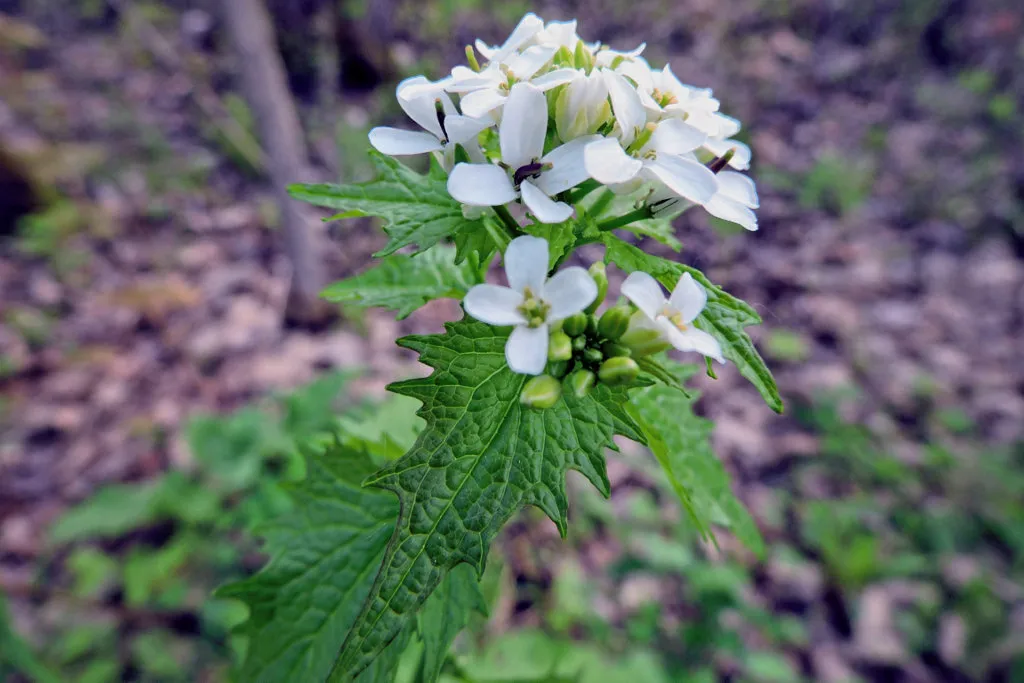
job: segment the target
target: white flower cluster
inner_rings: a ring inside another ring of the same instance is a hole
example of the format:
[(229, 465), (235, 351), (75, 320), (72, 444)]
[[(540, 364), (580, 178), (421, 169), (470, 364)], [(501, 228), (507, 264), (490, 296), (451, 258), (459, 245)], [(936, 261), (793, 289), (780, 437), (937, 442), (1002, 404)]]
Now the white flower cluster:
[(449, 174), (448, 191), (459, 202), (473, 206), (500, 206), (520, 200), (539, 222), (554, 223), (568, 219), (573, 211), (565, 192), (591, 178), (621, 194), (647, 189), (646, 202), (652, 216), (699, 204), (713, 215), (755, 231), (758, 199), (754, 183), (739, 171), (749, 168), (750, 149), (732, 137), (740, 130), (740, 122), (719, 112), (719, 103), (710, 90), (682, 84), (667, 66), (654, 70), (641, 55), (645, 45), (624, 53), (578, 38), (575, 21), (546, 23), (534, 14), (527, 14), (501, 46), (490, 46), (478, 40), (474, 48), (486, 60), (480, 65), (471, 47), (466, 49), (470, 65), (455, 67), (448, 77), (433, 82), (419, 75), (398, 85), (397, 96), (402, 109), (424, 130), (416, 132), (393, 128), (374, 128), (369, 141), (380, 152), (394, 156), (437, 152)]

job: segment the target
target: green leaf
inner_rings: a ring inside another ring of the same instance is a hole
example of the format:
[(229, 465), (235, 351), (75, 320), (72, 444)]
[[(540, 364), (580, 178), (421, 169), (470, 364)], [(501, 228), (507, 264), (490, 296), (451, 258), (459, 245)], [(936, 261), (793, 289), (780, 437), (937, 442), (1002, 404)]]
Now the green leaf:
[(650, 237), (677, 252), (681, 250), (682, 244), (676, 236), (674, 227), (671, 221), (663, 218), (653, 218), (635, 222), (621, 228), (640, 236)]
[(576, 238), (573, 230), (577, 223), (574, 219), (568, 221), (554, 224), (536, 223), (525, 226), (523, 230), (529, 234), (547, 240), (549, 247), (549, 270), (562, 260), (575, 244)]
[(393, 254), (384, 258), (376, 265), (359, 275), (333, 284), (325, 289), (322, 296), (330, 301), (340, 303), (355, 303), (365, 307), (382, 307), (397, 310), (399, 319), (404, 318), (421, 306), (435, 298), (462, 298), (471, 286), (477, 283), (477, 276), (467, 261), (460, 265), (455, 264), (455, 248), (446, 246), (436, 245), (416, 255)]
[(571, 468), (579, 471), (607, 496), (609, 490), (603, 450), (615, 447), (611, 437), (616, 433), (642, 441), (640, 432), (621, 406), (627, 397), (625, 389), (599, 386), (582, 400), (567, 389), (552, 408), (538, 412), (521, 406), (519, 396), (527, 377), (510, 372), (503, 351), (510, 331), (466, 320), (446, 325), (446, 334), (403, 338), (399, 343), (420, 353), (420, 361), (435, 369), (430, 377), (393, 384), (392, 391), (419, 399), (424, 404), (419, 413), (428, 423), (409, 453), (367, 480), (367, 484), (394, 492), (401, 502), (401, 514), (373, 588), (338, 657), (335, 669), (350, 676), (366, 667), (408, 622), (445, 575), (460, 563), (468, 563), (482, 573), (490, 542), (507, 520), (524, 505), (537, 505), (566, 533), (567, 498), (564, 477)]
[(461, 204), (452, 198), (447, 191), (446, 180), (434, 167), (427, 176), (418, 174), (394, 159), (370, 150), (370, 158), (378, 173), (377, 179), (366, 183), (350, 185), (320, 184), (298, 184), (289, 186), (289, 192), (295, 199), (342, 211), (328, 220), (362, 216), (377, 216), (385, 221), (384, 229), (390, 238), (388, 244), (376, 255), (383, 256), (391, 254), (405, 246), (418, 245), (418, 250), (422, 251), (453, 235), (458, 231), (473, 229), (466, 225), (478, 224), (480, 230), (485, 230), (482, 220), (469, 220), (464, 217)]
[(665, 471), (672, 486), (702, 533), (709, 529), (711, 523), (722, 519), (746, 546), (759, 555), (763, 555), (764, 544), (756, 525), (743, 504), (736, 498), (731, 489), (729, 476), (711, 448), (710, 437), (713, 425), (710, 421), (696, 416), (693, 411), (693, 405), (700, 393), (691, 389), (690, 397), (669, 386), (657, 385), (632, 391), (628, 410), (643, 430), (650, 448)]
[(241, 681), (324, 681), (337, 651), (371, 587), (375, 569), (380, 563), (398, 512), (394, 497), (360, 487), (359, 480), (371, 471), (372, 465), (367, 456), (333, 447), (322, 452), (307, 450), (307, 478), (293, 485), (294, 509), (262, 529), (270, 560), (259, 573), (248, 579), (219, 589), (217, 596), (240, 599), (250, 607), (250, 617), (241, 630), (250, 637), (248, 655), (241, 672)]
[(782, 412), (783, 403), (774, 379), (744, 328), (762, 323), (761, 318), (750, 305), (734, 297), (709, 281), (705, 275), (696, 269), (677, 262), (648, 254), (613, 235), (608, 234), (603, 237), (607, 247), (605, 261), (614, 263), (626, 272), (645, 271), (657, 279), (671, 292), (682, 273), (690, 273), (693, 278), (705, 287), (708, 297), (707, 307), (696, 320), (697, 326), (715, 336), (722, 344), (724, 356), (734, 362), (742, 375), (756, 387), (768, 405), (777, 412)]
[(19, 672), (38, 683), (60, 683), (63, 679), (43, 663), (37, 656), (29, 644), (17, 633), (13, 629), (5, 596), (0, 592), (0, 680), (8, 680), (7, 675)]
[(434, 683), (438, 678), (449, 648), (460, 631), (466, 626), (473, 611), (486, 615), (488, 610), (480, 584), (469, 564), (459, 564), (447, 574), (425, 603), (418, 616), (419, 629), (424, 646), (423, 663), (417, 683)]

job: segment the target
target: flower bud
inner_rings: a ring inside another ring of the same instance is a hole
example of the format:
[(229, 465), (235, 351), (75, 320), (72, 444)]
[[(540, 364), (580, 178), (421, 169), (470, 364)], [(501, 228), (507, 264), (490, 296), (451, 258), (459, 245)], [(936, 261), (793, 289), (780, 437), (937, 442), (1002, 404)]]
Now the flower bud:
[(549, 361), (547, 368), (547, 373), (557, 379), (561, 379), (566, 375), (569, 368), (569, 360), (561, 360), (559, 361)]
[(582, 352), (586, 348), (587, 342), (587, 338), (581, 335), (573, 338), (572, 341), (572, 347), (573, 351), (578, 352)]
[(601, 381), (610, 384), (627, 384), (633, 382), (638, 376), (640, 371), (639, 367), (635, 361), (628, 357), (614, 357), (603, 362), (598, 371), (598, 375)]
[(568, 361), (572, 356), (572, 343), (570, 337), (563, 331), (557, 331), (552, 333), (549, 339), (548, 361)]
[(562, 323), (562, 329), (568, 336), (573, 337), (579, 336), (584, 332), (586, 327), (587, 317), (585, 313), (580, 312), (572, 315), (564, 319)]
[(588, 73), (591, 71), (594, 65), (592, 56), (589, 49), (584, 44), (582, 40), (581, 40), (576, 43), (574, 54), (574, 63), (576, 67), (583, 69)]
[(520, 396), (520, 402), (527, 407), (538, 409), (552, 408), (561, 396), (561, 383), (553, 377), (546, 375), (540, 375), (530, 379), (524, 386)]
[(569, 381), (574, 395), (578, 398), (582, 398), (589, 394), (595, 385), (597, 380), (596, 374), (588, 370), (578, 370), (571, 375)]
[(594, 301), (584, 312), (593, 314), (604, 300), (606, 296), (608, 288), (608, 282), (605, 263), (601, 261), (597, 261), (589, 268), (588, 272), (594, 280), (598, 287), (598, 293)]
[(588, 347), (582, 351), (582, 356), (585, 361), (596, 364), (601, 362), (604, 357), (602, 353), (598, 348)]
[(600, 335), (609, 340), (618, 340), (627, 330), (632, 312), (627, 306), (614, 306), (603, 313), (598, 323), (598, 331)]
[(465, 54), (469, 65), (472, 70), (480, 73), (481, 69), (476, 57), (473, 45), (465, 45)]
[(668, 350), (671, 346), (657, 330), (648, 328), (635, 328), (629, 330), (619, 338), (619, 343), (629, 348), (634, 357), (642, 357)]
[(598, 326), (598, 320), (596, 316), (592, 313), (587, 316), (586, 330), (586, 334), (592, 337), (597, 334)]
[(564, 45), (561, 45), (553, 57), (554, 64), (560, 67), (574, 68), (574, 52)]
[(631, 356), (632, 354), (630, 349), (616, 342), (606, 341), (601, 346), (602, 354), (607, 358), (626, 356)]

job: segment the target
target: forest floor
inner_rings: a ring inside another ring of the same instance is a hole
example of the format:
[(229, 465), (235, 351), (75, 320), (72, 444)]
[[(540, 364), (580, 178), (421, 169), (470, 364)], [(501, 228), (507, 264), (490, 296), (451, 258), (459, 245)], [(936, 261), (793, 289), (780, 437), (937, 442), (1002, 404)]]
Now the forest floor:
[[(798, 666), (812, 680), (839, 681), (854, 671), (875, 680), (980, 680), (1002, 674), (1019, 649), (980, 668), (964, 654), (972, 631), (955, 623), (955, 596), (965, 574), (991, 568), (1007, 625), (1024, 628), (1024, 590), (1013, 578), (1021, 561), (994, 540), (976, 553), (943, 555), (941, 576), (930, 582), (883, 575), (850, 584), (802, 530), (807, 504), (845, 496), (853, 480), (817, 464), (837, 433), (823, 428), (817, 405), (834, 400), (840, 425), (857, 426), (900, 467), (920, 467), (937, 443), (969, 459), (1002, 448), (1019, 468), (1024, 434), (1024, 74), (1020, 73), (1024, 10), (990, 3), (788, 3), (786, 12), (737, 0), (667, 3), (641, 0), (624, 7), (610, 1), (576, 11), (545, 6), (544, 17), (579, 16), (582, 32), (624, 49), (646, 40), (652, 63), (669, 59), (681, 80), (714, 88), (726, 111), (744, 122), (761, 199), (760, 232), (737, 234), (691, 212), (678, 222), (683, 260), (704, 270), (713, 281), (755, 305), (765, 321), (753, 334), (776, 375), (788, 412), (777, 417), (732, 367), (699, 381), (702, 413), (715, 421), (714, 445), (772, 545), (796, 548), (798, 563), (773, 554), (758, 564), (723, 538), (721, 551), (752, 566), (751, 602), (798, 615), (811, 625), (806, 642), (791, 648)], [(51, 193), (47, 211), (20, 226), (0, 225), (0, 587), (30, 583), (52, 519), (105, 482), (142, 480), (192, 462), (181, 428), (193, 414), (231, 411), (271, 392), (295, 388), (331, 368), (362, 370), (353, 392), (382, 397), (386, 382), (422, 371), (410, 354), (391, 345), (401, 333), (435, 331), (459, 313), (455, 302), (437, 302), (398, 324), (386, 312), (347, 313), (339, 325), (313, 332), (281, 325), (289, 275), (268, 186), (221, 137), (217, 123), (195, 105), (209, 89), (244, 126), (244, 112), (229, 93), (231, 60), (210, 48), (205, 14), (164, 12), (151, 19), (182, 59), (166, 64), (137, 31), (108, 17), (59, 19), (41, 10), (22, 24), (0, 21), (0, 151), (19, 158)], [(397, 118), (387, 85), (371, 93), (343, 93), (302, 106), (322, 176), (360, 177), (368, 122)], [(479, 10), (467, 10), (448, 33), (433, 14), (423, 29), (403, 4), (392, 49), (404, 70), (449, 66), (478, 32), (494, 43), (504, 31)], [(359, 271), (383, 241), (368, 221), (325, 228), (325, 257), (333, 280)], [(537, 558), (558, 557), (552, 529), (540, 522), (516, 527), (508, 541), (526, 582), (546, 583), (551, 569), (536, 569)], [(916, 648), (894, 625), (897, 614), (926, 590), (938, 591), (934, 636)], [(627, 578), (607, 588), (606, 618), (621, 621), (644, 593), (669, 601), (681, 587)], [(612, 460), (613, 499), (627, 500), (647, 479)], [(614, 538), (579, 543), (584, 571), (601, 571)], [(913, 488), (913, 506), (942, 508), (947, 499), (926, 487)]]

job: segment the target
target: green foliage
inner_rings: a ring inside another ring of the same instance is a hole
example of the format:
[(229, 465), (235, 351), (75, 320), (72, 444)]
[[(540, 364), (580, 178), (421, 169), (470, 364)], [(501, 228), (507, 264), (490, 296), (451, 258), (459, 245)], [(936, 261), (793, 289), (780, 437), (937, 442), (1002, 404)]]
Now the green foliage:
[(39, 683), (59, 683), (63, 680), (58, 674), (50, 669), (37, 656), (32, 649), (13, 629), (5, 595), (0, 594), (0, 679), (7, 680), (8, 676), (13, 676), (18, 673), (22, 673)]
[(732, 296), (713, 284), (699, 271), (679, 263), (648, 254), (610, 234), (603, 239), (607, 247), (605, 260), (628, 272), (642, 270), (652, 275), (671, 291), (682, 274), (687, 272), (706, 289), (708, 298), (707, 306), (696, 322), (698, 327), (715, 336), (721, 343), (725, 357), (734, 362), (742, 375), (756, 387), (769, 406), (777, 412), (782, 412), (783, 403), (774, 379), (744, 328), (761, 323), (761, 318), (750, 305)]
[(832, 154), (824, 154), (802, 180), (799, 201), (804, 208), (819, 208), (837, 215), (846, 215), (851, 213), (862, 205), (871, 192), (873, 184), (873, 171), (862, 163)]
[(491, 326), (465, 321), (446, 325), (446, 335), (406, 337), (399, 343), (420, 353), (420, 360), (436, 370), (430, 377), (391, 385), (394, 392), (422, 400), (420, 414), (428, 424), (408, 454), (367, 480), (368, 484), (394, 492), (401, 502), (401, 515), (372, 590), (340, 653), (334, 670), (342, 677), (360, 672), (405, 626), (445, 575), (460, 563), (468, 563), (482, 573), (490, 541), (511, 515), (529, 503), (542, 509), (565, 535), (567, 503), (564, 479), (569, 468), (579, 470), (595, 487), (607, 494), (609, 486), (602, 454), (615, 432), (642, 442), (642, 437), (622, 408), (624, 389), (613, 390), (602, 384), (582, 400), (566, 390), (553, 408), (537, 412), (521, 406), (519, 396), (526, 378), (508, 370), (503, 351), (508, 334)]
[(655, 385), (632, 392), (627, 410), (641, 427), (652, 451), (665, 471), (672, 487), (702, 535), (708, 536), (711, 524), (718, 523), (728, 526), (745, 545), (759, 555), (764, 554), (764, 544), (756, 525), (747, 510), (731, 491), (729, 476), (712, 450), (709, 439), (713, 426), (711, 422), (695, 415), (692, 406), (700, 394), (692, 390), (688, 395), (666, 385)]
[[(381, 256), (392, 254), (403, 247), (414, 245), (421, 251), (430, 247), (464, 229), (486, 230), (481, 219), (469, 220), (464, 217), (462, 206), (447, 193), (445, 173), (435, 165), (427, 176), (418, 174), (394, 159), (371, 150), (370, 156), (379, 174), (375, 180), (357, 185), (291, 185), (288, 190), (294, 198), (320, 206), (342, 211), (330, 220), (362, 216), (375, 216), (384, 219), (384, 229), (390, 238), (388, 244), (376, 255)], [(477, 227), (468, 227), (467, 223)]]
[(355, 303), (367, 307), (377, 306), (396, 310), (398, 319), (402, 319), (427, 302), (439, 298), (462, 298), (471, 286), (480, 281), (475, 271), (466, 260), (460, 266), (455, 263), (456, 249), (447, 246), (436, 245), (416, 255), (394, 254), (385, 257), (376, 265), (359, 275), (333, 284), (322, 293), (329, 301), (343, 303)]

